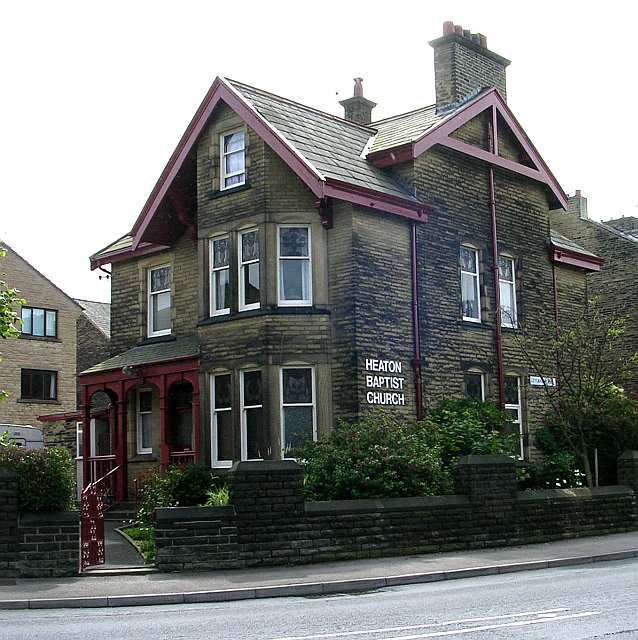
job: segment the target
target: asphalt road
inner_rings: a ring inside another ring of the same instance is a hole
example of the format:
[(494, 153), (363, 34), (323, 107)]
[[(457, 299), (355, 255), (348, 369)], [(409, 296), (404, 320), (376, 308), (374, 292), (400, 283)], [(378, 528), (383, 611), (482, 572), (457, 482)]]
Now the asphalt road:
[(112, 639), (161, 640), (165, 639), (282, 640), (425, 640), (431, 638), (465, 638), (469, 640), (510, 638), (579, 639), (603, 638), (638, 639), (638, 559), (590, 565), (391, 588), (368, 593), (309, 598), (278, 598), (214, 604), (135, 607), (111, 609), (62, 610), (0, 612), (0, 639), (5, 640), (83, 640)]

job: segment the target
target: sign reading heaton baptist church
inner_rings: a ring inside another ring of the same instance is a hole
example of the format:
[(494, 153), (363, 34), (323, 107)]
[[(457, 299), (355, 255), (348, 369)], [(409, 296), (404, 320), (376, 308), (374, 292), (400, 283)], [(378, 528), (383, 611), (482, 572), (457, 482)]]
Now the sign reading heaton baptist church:
[(365, 378), (367, 391), (366, 396), (367, 404), (384, 405), (405, 406), (405, 396), (404, 389), (405, 381), (401, 361), (365, 358)]

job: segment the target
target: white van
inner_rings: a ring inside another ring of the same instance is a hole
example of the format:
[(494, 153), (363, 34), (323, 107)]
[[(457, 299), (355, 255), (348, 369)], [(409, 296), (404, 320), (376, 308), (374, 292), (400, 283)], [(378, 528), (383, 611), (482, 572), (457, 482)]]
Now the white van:
[(41, 429), (28, 425), (0, 424), (0, 434), (7, 432), (9, 433), (9, 439), (15, 444), (21, 447), (32, 449), (40, 449), (44, 448), (43, 434)]

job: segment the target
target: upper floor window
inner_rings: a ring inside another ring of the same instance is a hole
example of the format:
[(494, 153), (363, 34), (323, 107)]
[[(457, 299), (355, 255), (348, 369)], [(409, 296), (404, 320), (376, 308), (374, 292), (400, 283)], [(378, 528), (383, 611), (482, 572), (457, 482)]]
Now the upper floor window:
[(480, 297), (479, 266), (479, 253), (477, 249), (469, 246), (461, 245), (460, 252), (461, 286), (462, 310), (462, 316), (463, 320), (474, 322), (481, 322)]
[(21, 328), (21, 333), (26, 335), (57, 338), (57, 311), (48, 309), (29, 307), (22, 307), (21, 314), (22, 323)]
[(278, 227), (278, 302), (280, 306), (310, 306), (312, 301), (311, 239), (309, 226), (286, 226)]
[(210, 243), (210, 262), (211, 266), (210, 287), (210, 316), (226, 315), (230, 313), (230, 238), (227, 236), (212, 239)]
[(281, 428), (282, 458), (289, 457), (291, 451), (307, 442), (316, 439), (316, 430), (314, 380), (314, 370), (310, 367), (287, 367), (281, 369)]
[(481, 401), (485, 401), (485, 377), (482, 372), (470, 370), (465, 372), (464, 377), (464, 391), (466, 397)]
[(506, 327), (515, 328), (517, 324), (516, 285), (515, 284), (515, 260), (507, 256), (499, 256), (499, 280), (500, 298), (501, 320), (502, 325)]
[(149, 269), (148, 274), (148, 337), (166, 335), (171, 333), (171, 290), (172, 270), (170, 266), (163, 266)]
[(212, 408), (211, 417), (212, 421), (211, 430), (211, 454), (213, 467), (232, 467), (233, 455), (233, 427), (232, 394), (231, 374), (220, 374), (211, 376), (211, 401)]
[(57, 371), (42, 370), (21, 369), (21, 398), (29, 400), (43, 400), (48, 401), (57, 399)]
[(254, 309), (260, 308), (260, 266), (259, 262), (260, 258), (259, 238), (258, 229), (252, 229), (254, 230), (244, 231), (239, 235), (239, 311)]
[(221, 168), (220, 177), (221, 181), (220, 188), (222, 190), (245, 184), (246, 179), (245, 162), (245, 133), (244, 128), (220, 135), (221, 161)]
[(519, 436), (519, 455), (521, 459), (524, 457), (524, 450), (523, 427), (520, 382), (520, 377), (515, 375), (505, 375), (505, 412), (510, 418)]

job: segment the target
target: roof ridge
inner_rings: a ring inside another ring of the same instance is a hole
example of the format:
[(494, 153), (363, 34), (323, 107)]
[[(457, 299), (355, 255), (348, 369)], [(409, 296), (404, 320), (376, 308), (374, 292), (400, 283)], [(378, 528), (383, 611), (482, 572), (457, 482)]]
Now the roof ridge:
[(108, 302), (98, 301), (85, 299), (81, 298), (74, 298), (75, 301), (80, 302), (85, 302), (95, 304), (100, 304), (109, 305), (112, 303)]
[(371, 126), (387, 122), (391, 120), (397, 119), (404, 116), (411, 115), (420, 111), (424, 111), (430, 109), (435, 108), (437, 104), (432, 104), (417, 108), (412, 110), (391, 116), (378, 120), (372, 121)]
[(345, 124), (352, 127), (365, 131), (373, 135), (377, 132), (374, 127), (353, 122), (317, 108), (260, 88), (240, 81), (229, 78), (224, 78), (230, 83), (248, 88), (278, 99), (291, 104), (299, 106), (324, 116), (326, 116), (337, 121), (341, 124)]

